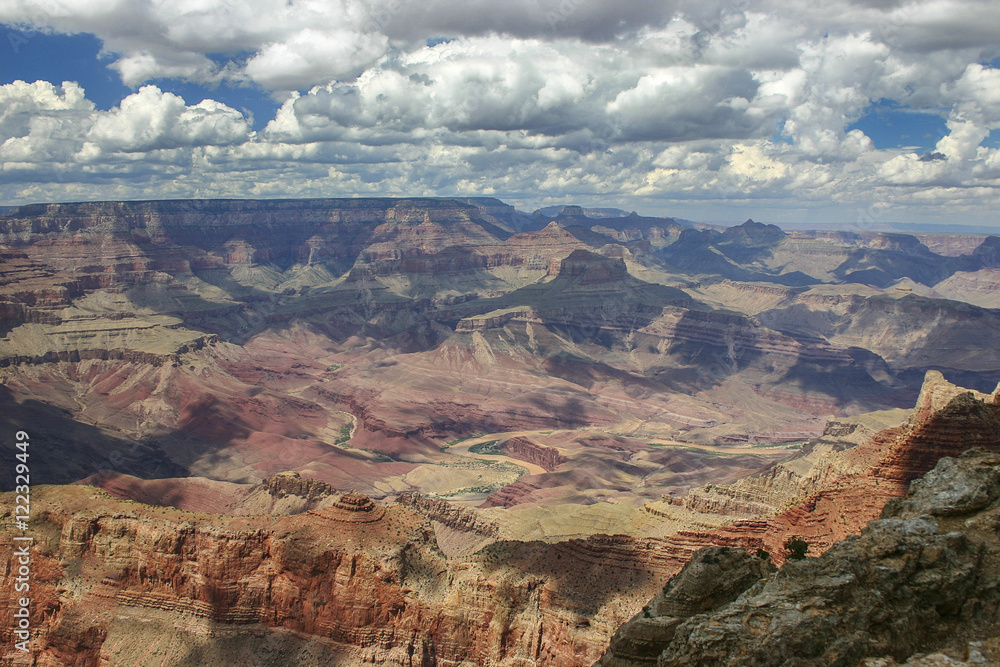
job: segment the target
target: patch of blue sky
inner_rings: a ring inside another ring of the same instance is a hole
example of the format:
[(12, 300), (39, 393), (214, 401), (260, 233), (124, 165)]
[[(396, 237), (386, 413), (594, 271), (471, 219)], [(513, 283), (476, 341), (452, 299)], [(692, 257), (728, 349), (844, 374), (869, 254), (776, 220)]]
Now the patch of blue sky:
[(944, 115), (933, 110), (911, 109), (892, 100), (882, 99), (871, 105), (857, 121), (848, 125), (847, 130), (858, 129), (870, 137), (877, 149), (889, 149), (906, 148), (916, 151), (926, 151), (932, 149), (940, 139), (948, 133)]
[(117, 72), (108, 68), (111, 59), (100, 55), (101, 41), (93, 35), (87, 34), (62, 35), (3, 28), (0, 49), (4, 52), (0, 62), (0, 83), (5, 84), (18, 80), (29, 82), (44, 80), (59, 86), (64, 81), (75, 81), (86, 91), (86, 95), (99, 109), (106, 110), (117, 105), (132, 90), (122, 83)]
[(776, 132), (778, 133), (773, 134), (769, 139), (771, 143), (775, 143), (794, 144), (793, 138), (780, 132)]
[[(102, 41), (92, 34), (49, 34), (38, 31), (26, 31), (0, 27), (0, 84), (10, 83), (16, 80), (32, 81), (43, 80), (58, 85), (65, 81), (74, 81), (84, 88), (87, 97), (102, 111), (116, 106), (134, 90), (121, 82), (118, 72), (108, 66), (115, 60), (113, 54), (101, 54)], [(163, 90), (181, 96), (189, 106), (207, 98), (214, 99), (242, 112), (245, 116), (252, 117), (254, 129), (261, 129), (274, 117), (279, 104), (272, 96), (254, 85), (237, 85), (223, 82), (218, 87), (180, 80), (163, 78), (147, 81)], [(232, 60), (239, 62), (253, 54), (248, 52), (233, 55), (219, 54), (207, 54), (221, 66)]]

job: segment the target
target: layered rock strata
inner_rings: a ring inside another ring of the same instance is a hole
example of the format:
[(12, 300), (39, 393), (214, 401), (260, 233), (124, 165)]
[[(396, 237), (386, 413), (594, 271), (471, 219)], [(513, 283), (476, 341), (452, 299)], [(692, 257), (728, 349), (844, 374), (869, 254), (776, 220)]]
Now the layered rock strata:
[[(711, 549), (702, 550), (641, 613), (617, 632), (610, 648), (598, 664), (609, 667), (631, 667), (640, 665), (685, 666), (855, 665), (867, 658), (886, 656), (881, 665), (909, 659), (914, 653), (946, 650), (957, 658), (968, 657), (967, 642), (995, 638), (1000, 620), (1000, 544), (995, 529), (1000, 519), (1000, 453), (974, 449), (956, 458), (944, 458), (921, 480), (913, 482), (906, 497), (886, 504), (881, 519), (872, 522), (858, 535), (839, 542), (820, 557), (786, 562), (778, 573), (768, 576), (766, 564), (755, 562), (755, 557)], [(911, 664), (930, 664), (916, 658)]]
[(482, 514), (470, 509), (453, 504), (441, 499), (428, 498), (418, 493), (404, 493), (397, 498), (396, 502), (412, 507), (428, 518), (457, 531), (476, 534), (485, 537), (497, 538), (500, 534), (499, 528), (496, 523), (484, 518)]
[[(752, 221), (724, 233), (684, 231), (673, 221), (626, 216), (602, 221), (566, 214), (539, 231), (515, 233), (517, 215), (497, 200), (371, 199), (346, 200), (101, 202), (20, 207), (0, 214), (0, 366), (46, 366), (99, 360), (154, 365), (181, 364), (192, 350), (213, 358), (221, 342), (245, 345), (304, 326), (317, 332), (344, 372), (324, 380), (324, 394), (365, 422), (356, 432), (364, 447), (398, 457), (395, 439), (448, 438), (479, 431), (611, 425), (636, 418), (646, 434), (733, 443), (801, 439), (817, 436), (825, 414), (906, 403), (911, 380), (898, 372), (937, 364), (975, 373), (992, 371), (995, 356), (988, 342), (997, 322), (993, 312), (935, 299), (899, 298), (868, 286), (823, 285), (858, 244), (867, 251), (927, 260), (928, 249), (910, 237), (794, 238)], [(719, 276), (701, 276), (696, 289), (657, 259), (654, 252), (681, 244), (670, 257), (721, 260)], [(485, 386), (497, 377), (501, 366), (525, 394), (500, 405), (497, 391)], [(705, 257), (693, 257), (677, 237), (694, 234), (707, 243)], [(756, 265), (753, 282), (737, 280), (722, 270), (742, 263)], [(954, 265), (978, 271), (991, 254), (989, 248)], [(905, 345), (893, 347), (885, 333), (886, 322), (905, 332)], [(391, 388), (409, 385), (408, 367), (424, 381), (402, 398)], [(547, 394), (554, 389), (570, 398), (553, 406)], [(414, 395), (428, 397), (419, 410), (407, 410)], [(822, 272), (807, 266), (813, 256), (824, 259)], [(893, 368), (884, 363), (907, 348)], [(483, 388), (467, 386), (473, 376)]]
[[(268, 638), (277, 626), (328, 642), (346, 656), (340, 664), (431, 665), (580, 665), (597, 659), (612, 631), (648, 599), (702, 547), (765, 548), (779, 561), (781, 545), (788, 534), (803, 534), (816, 554), (845, 533), (858, 531), (871, 517), (873, 500), (905, 492), (905, 479), (932, 456), (961, 447), (963, 440), (999, 447), (997, 421), (1000, 405), (965, 392), (947, 401), (945, 386), (925, 391), (924, 421), (865, 454), (864, 444), (847, 451), (873, 466), (869, 474), (847, 475), (776, 517), (739, 521), (725, 528), (681, 531), (668, 538), (601, 535), (549, 544), (498, 540), (489, 524), (471, 510), (415, 497), (405, 498), (407, 504), (378, 505), (362, 494), (331, 492), (330, 486), (289, 475), (273, 477), (260, 487), (272, 498), (320, 501), (325, 506), (289, 517), (205, 515), (118, 501), (86, 487), (38, 487), (34, 494), (37, 577), (37, 647), (51, 661), (109, 658), (122, 664), (124, 649), (106, 639), (128, 631), (128, 624), (160, 613), (168, 626), (186, 618), (212, 624), (222, 632), (248, 631)], [(435, 524), (485, 540), (476, 552), (449, 559), (440, 550)], [(709, 595), (678, 597), (655, 607), (677, 619), (732, 595), (727, 587)], [(960, 482), (958, 499), (940, 511), (965, 512), (970, 503), (993, 502), (992, 486), (983, 495), (972, 482)], [(941, 561), (961, 563), (968, 553), (945, 541)], [(950, 434), (949, 449), (927, 446), (935, 434)], [(669, 622), (655, 631), (680, 633), (686, 622)], [(872, 578), (896, 560), (881, 556)], [(2, 584), (8, 591), (14, 584), (14, 571), (5, 571)], [(921, 530), (910, 536), (919, 539), (938, 534)], [(963, 595), (972, 593), (947, 579)]]
[(506, 440), (500, 447), (503, 452), (511, 457), (535, 464), (551, 472), (570, 459), (563, 455), (555, 448), (541, 445), (523, 437), (516, 437)]
[[(604, 637), (624, 619), (620, 603), (637, 604), (636, 595), (615, 593), (629, 584), (640, 594), (651, 592), (650, 572), (637, 545), (595, 542), (560, 549), (546, 544), (495, 542), (475, 556), (449, 560), (437, 549), (431, 523), (403, 504), (380, 505), (357, 493), (337, 494), (335, 504), (289, 517), (206, 515), (115, 500), (91, 486), (35, 487), (34, 491), (32, 610), (32, 646), (40, 664), (147, 664), (148, 656), (137, 661), (126, 644), (110, 640), (154, 622), (172, 637), (185, 625), (206, 628), (216, 637), (243, 635), (248, 642), (276, 643), (288, 632), (309, 642), (329, 643), (322, 655), (340, 654), (335, 664), (466, 667), (485, 664), (574, 666), (594, 660)], [(172, 664), (212, 664), (197, 656), (201, 639), (181, 635), (175, 641), (188, 652), (154, 641), (159, 655), (174, 655)], [(298, 665), (296, 649), (245, 665)], [(0, 592), (12, 596), (16, 573), (8, 567), (0, 573)], [(5, 659), (13, 658), (9, 621), (0, 632)], [(603, 564), (597, 580), (591, 558)], [(12, 518), (9, 513), (2, 519), (9, 529)]]
[[(694, 511), (726, 514), (742, 518), (773, 516), (816, 494), (845, 493), (852, 488), (871, 487), (873, 503), (884, 503), (899, 486), (924, 473), (942, 456), (955, 456), (971, 446), (1000, 447), (1000, 393), (988, 394), (967, 390), (948, 382), (938, 371), (929, 371), (914, 409), (906, 418), (898, 412), (829, 423), (823, 435), (803, 448), (799, 454), (786, 461), (777, 463), (762, 475), (747, 477), (729, 485), (714, 484), (694, 489), (684, 497), (668, 499)], [(899, 423), (880, 430), (873, 430), (874, 424)]]

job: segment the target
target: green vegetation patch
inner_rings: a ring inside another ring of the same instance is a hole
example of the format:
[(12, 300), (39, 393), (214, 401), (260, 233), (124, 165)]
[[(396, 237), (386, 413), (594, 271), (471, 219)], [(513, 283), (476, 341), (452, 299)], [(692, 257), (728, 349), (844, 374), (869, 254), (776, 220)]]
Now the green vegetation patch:
[(338, 445), (344, 444), (350, 440), (352, 435), (352, 424), (346, 424), (340, 428), (340, 436), (336, 439), (335, 444)]
[(452, 446), (456, 445), (467, 440), (479, 437), (482, 437), (486, 433), (477, 433), (479, 434), (474, 434), (457, 438), (446, 443), (442, 448), (445, 449)]
[(496, 461), (484, 460), (467, 457), (456, 457), (455, 459), (443, 462), (431, 464), (438, 466), (456, 469), (471, 470), (478, 470), (490, 468), (497, 463)]
[(469, 448), (469, 452), (475, 454), (503, 454), (498, 444), (501, 440), (493, 440), (473, 445)]
[(795, 450), (802, 449), (800, 448), (809, 441), (802, 441), (800, 442), (789, 442), (767, 443), (757, 443), (752, 445), (753, 448), (762, 449), (784, 449)]

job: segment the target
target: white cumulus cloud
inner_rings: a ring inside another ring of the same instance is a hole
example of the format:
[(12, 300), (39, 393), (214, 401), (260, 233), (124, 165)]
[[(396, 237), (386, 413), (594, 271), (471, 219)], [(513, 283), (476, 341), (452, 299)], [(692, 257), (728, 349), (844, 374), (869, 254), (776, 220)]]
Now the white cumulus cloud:
[[(769, 0), (705, 1), (485, 0), (177, 0), (11, 0), (0, 4), (0, 23), (62, 34), (90, 33), (102, 40), (104, 61), (134, 92), (108, 111), (98, 110), (76, 82), (15, 82), (0, 87), (0, 198), (7, 202), (104, 196), (251, 196), (359, 194), (495, 194), (541, 204), (567, 197), (632, 208), (635, 196), (654, 206), (761, 206), (778, 217), (816, 210), (836, 220), (875, 208), (887, 216), (946, 217), (959, 206), (965, 220), (995, 220), (1000, 159), (995, 139), (1000, 120), (1000, 4), (992, 0)], [(941, 117), (943, 132), (915, 148), (883, 148), (853, 124), (888, 100), (888, 106)], [(162, 79), (235, 86), (281, 101), (276, 114), (259, 133), (221, 92), (188, 102), (149, 83)]]
[(118, 108), (97, 115), (87, 135), (88, 140), (97, 144), (104, 150), (134, 152), (190, 146), (221, 145), (238, 143), (247, 140), (251, 131), (247, 121), (240, 112), (213, 100), (204, 100), (189, 107), (182, 98), (171, 93), (165, 93), (155, 86), (148, 85), (123, 100)]
[(219, 102), (207, 99), (193, 105), (186, 105), (182, 98), (149, 85), (123, 99), (119, 106), (106, 111), (97, 111), (77, 84), (68, 82), (59, 87), (41, 81), (28, 84), (21, 80), (0, 86), (0, 157), (5, 163), (5, 169), (35, 169), (27, 165), (55, 162), (70, 163), (77, 161), (84, 163), (121, 153), (143, 153), (187, 147), (230, 145), (247, 141), (252, 134), (249, 124), (241, 113)]

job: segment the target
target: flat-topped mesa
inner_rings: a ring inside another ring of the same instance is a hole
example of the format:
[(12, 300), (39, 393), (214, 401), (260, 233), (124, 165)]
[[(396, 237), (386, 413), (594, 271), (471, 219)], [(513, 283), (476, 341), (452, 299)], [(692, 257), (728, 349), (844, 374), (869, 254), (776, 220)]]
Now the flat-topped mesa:
[(866, 247), (873, 249), (883, 250), (887, 249), (894, 250), (898, 250), (903, 249), (912, 251), (917, 250), (923, 245), (918, 237), (908, 234), (890, 233), (878, 232), (873, 234), (864, 236), (864, 242)]
[(562, 260), (558, 272), (560, 278), (579, 279), (577, 284), (582, 285), (601, 284), (626, 280), (629, 276), (625, 263), (622, 259), (606, 257), (586, 250), (574, 250), (569, 256)]
[(577, 205), (568, 205), (563, 207), (559, 215), (566, 217), (583, 217), (586, 215), (585, 211), (581, 206)]
[(0, 234), (49, 233), (70, 233), (93, 228), (115, 232), (138, 229), (203, 226), (206, 219), (212, 219), (212, 227), (236, 227), (250, 223), (270, 225), (293, 223), (317, 224), (337, 221), (341, 217), (356, 218), (360, 215), (370, 220), (375, 216), (390, 219), (423, 221), (426, 212), (431, 211), (431, 217), (436, 219), (442, 214), (461, 211), (467, 215), (478, 215), (478, 208), (455, 200), (426, 198), (328, 198), (323, 199), (251, 200), (242, 199), (114, 201), (27, 205), (13, 208), (0, 216)]
[[(475, 207), (453, 200), (372, 198), (366, 199), (277, 200), (218, 200), (107, 202), (18, 207), (0, 216), (0, 243), (25, 248), (42, 241), (53, 244), (51, 264), (67, 271), (90, 261), (95, 254), (90, 245), (112, 243), (121, 266), (135, 265), (132, 272), (144, 269), (172, 274), (207, 268), (214, 269), (265, 265), (280, 272), (292, 266), (321, 263), (339, 273), (349, 268), (366, 248), (377, 255), (390, 249), (435, 252), (454, 245), (488, 246), (511, 234), (494, 224)], [(107, 272), (111, 262), (102, 256), (95, 271), (83, 271), (82, 278), (130, 283), (126, 269)], [(152, 280), (153, 273), (139, 282)]]
[(309, 478), (302, 478), (296, 471), (286, 471), (265, 479), (263, 483), (271, 495), (276, 498), (282, 498), (292, 495), (311, 500), (319, 500), (331, 496), (337, 492), (335, 488), (323, 481)]
[(538, 316), (529, 307), (507, 309), (482, 315), (464, 318), (457, 323), (455, 332), (470, 333), (474, 331), (483, 331), (501, 328), (509, 322), (516, 320), (522, 320), (527, 321), (538, 320)]
[(376, 521), (382, 518), (385, 510), (365, 495), (355, 491), (347, 492), (338, 491), (334, 486), (322, 480), (302, 477), (296, 471), (287, 471), (270, 476), (243, 494), (241, 498), (226, 510), (227, 514), (238, 516), (259, 515), (289, 516), (305, 513), (318, 514), (326, 518), (342, 522), (361, 523)]
[(178, 318), (155, 316), (81, 319), (63, 321), (56, 324), (42, 324), (26, 323), (14, 328), (6, 337), (0, 338), (0, 367), (61, 362), (77, 362), (85, 360), (121, 361), (127, 363), (159, 365), (178, 362), (181, 356), (190, 352), (213, 347), (220, 342), (220, 336), (180, 327)]
[(558, 449), (536, 443), (525, 437), (517, 437), (506, 440), (501, 446), (501, 450), (505, 453), (514, 458), (538, 465), (548, 471), (552, 471), (569, 460), (566, 456), (562, 455)]

